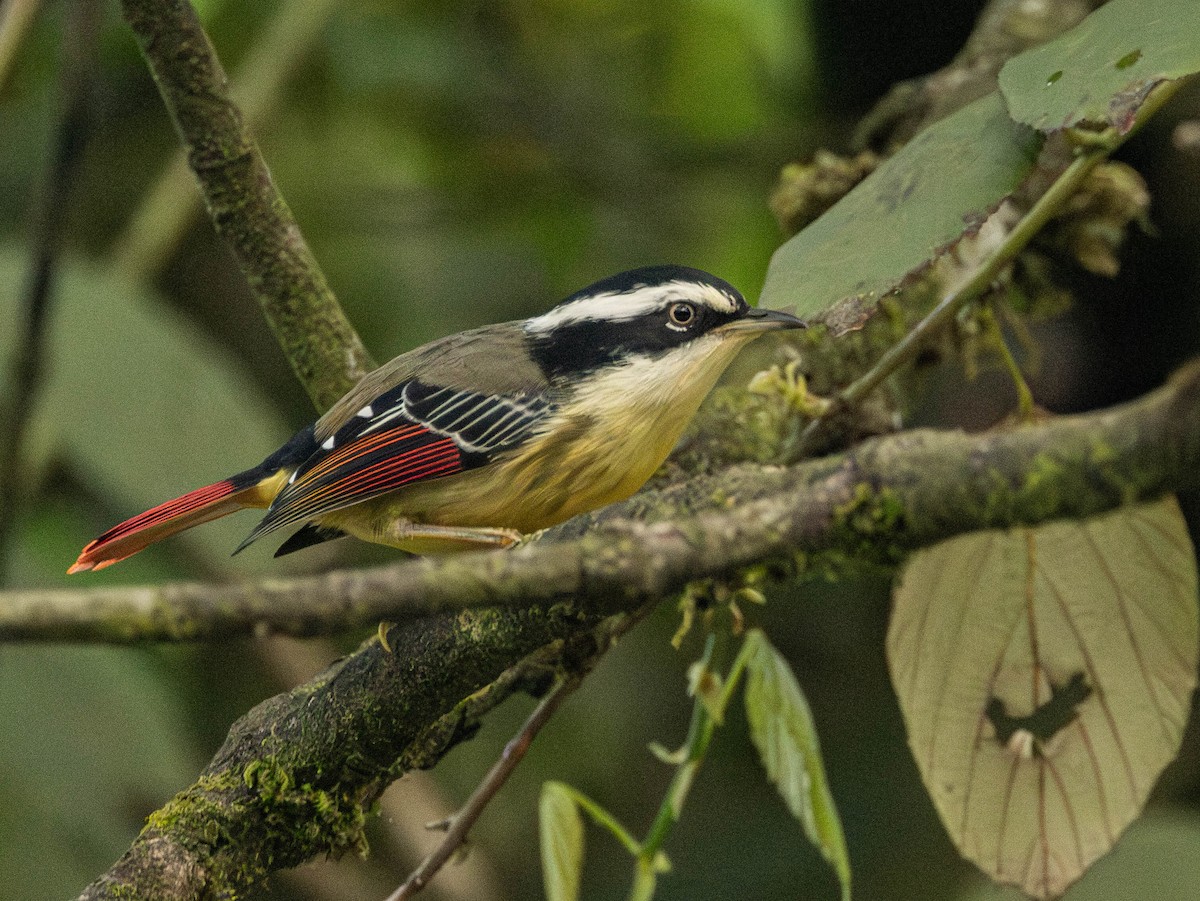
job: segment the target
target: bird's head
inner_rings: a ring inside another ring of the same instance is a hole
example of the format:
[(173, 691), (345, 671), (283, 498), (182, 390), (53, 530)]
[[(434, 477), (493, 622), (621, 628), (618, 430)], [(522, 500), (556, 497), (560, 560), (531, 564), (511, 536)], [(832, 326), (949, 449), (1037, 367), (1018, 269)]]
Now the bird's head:
[(525, 321), (524, 326), (534, 358), (550, 377), (582, 376), (613, 367), (637, 363), (642, 370), (666, 372), (711, 361), (717, 376), (741, 345), (769, 330), (805, 327), (802, 321), (788, 313), (750, 307), (738, 290), (724, 280), (698, 269), (668, 265), (640, 268), (606, 278), (566, 298), (547, 313)]

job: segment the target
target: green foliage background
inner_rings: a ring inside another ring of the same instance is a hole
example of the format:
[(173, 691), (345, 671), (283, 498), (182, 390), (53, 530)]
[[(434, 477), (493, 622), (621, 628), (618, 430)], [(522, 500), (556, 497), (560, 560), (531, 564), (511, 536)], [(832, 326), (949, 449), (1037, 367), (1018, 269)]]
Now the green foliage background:
[[(258, 133), (268, 162), (347, 310), (378, 360), (465, 326), (529, 315), (602, 274), (656, 261), (702, 266), (757, 294), (779, 236), (765, 203), (779, 166), (820, 146), (838, 147), (870, 103), (893, 82), (942, 66), (960, 46), (979, 4), (812, 0), (410, 2), (339, 3)], [(55, 585), (81, 545), (99, 529), (162, 498), (250, 465), (313, 416), (230, 261), (200, 217), (150, 285), (135, 285), (112, 265), (112, 248), (177, 143), (132, 38), (110, 7), (102, 36), (95, 122), (69, 217), (70, 233), (52, 326), (50, 372), (31, 442), (30, 493), (9, 568), (12, 585)], [(281, 656), (304, 668), (296, 649), (243, 642), (180, 648), (103, 649), (0, 647), (0, 884), (7, 899), (71, 896), (120, 854), (148, 812), (192, 780), (238, 714), (301, 674), (281, 675)], [(858, 580), (773, 591), (758, 619), (790, 659), (812, 703), (862, 898), (971, 899), (1002, 897), (959, 860), (942, 831), (910, 757), (883, 661), (888, 576), (866, 572)], [(560, 778), (597, 799), (633, 828), (647, 822), (671, 773), (644, 749), (650, 740), (677, 745), (687, 724), (684, 669), (698, 649), (670, 650), (675, 615), (665, 608), (627, 639), (558, 715), (472, 837), (498, 876), (489, 898), (540, 898), (535, 819), (540, 782)], [(1136, 236), (1118, 282), (1072, 274), (1081, 305), (1049, 331), (1038, 399), (1058, 411), (1098, 405), (1152, 386), (1200, 342), (1195, 222), (1200, 218), (1200, 159), (1169, 144), (1172, 124), (1198, 108), (1192, 91), (1123, 153), (1150, 178), (1158, 237)], [(669, 849), (675, 871), (660, 882), (660, 898), (837, 898), (836, 881), (762, 775), (738, 710), (732, 710)], [(47, 3), (0, 94), (0, 353), (8, 354), (36, 198), (54, 130), (64, 2)], [(1193, 898), (1200, 894), (1200, 872), (1176, 869), (1200, 842), (1200, 757), (1194, 729), (1149, 814), (1069, 898)], [(279, 571), (264, 547), (229, 561), (224, 554), (250, 526), (247, 519), (213, 525), (92, 578), (96, 584)], [(276, 898), (384, 897), (416, 861), (398, 852), (375, 824), (371, 859), (319, 865), (273, 881)], [(530, 707), (513, 700), (432, 774), (449, 811), (469, 791)], [(227, 67), (235, 73), (285, 6), (208, 0), (197, 5)], [(985, 424), (1006, 404), (1006, 386), (987, 377), (932, 402), (926, 416)], [(584, 897), (622, 897), (630, 874), (620, 851), (590, 835)], [(348, 546), (289, 559), (292, 570), (387, 558), (384, 551)], [(324, 889), (319, 869), (333, 867), (340, 891)], [(404, 806), (406, 781), (391, 790)]]

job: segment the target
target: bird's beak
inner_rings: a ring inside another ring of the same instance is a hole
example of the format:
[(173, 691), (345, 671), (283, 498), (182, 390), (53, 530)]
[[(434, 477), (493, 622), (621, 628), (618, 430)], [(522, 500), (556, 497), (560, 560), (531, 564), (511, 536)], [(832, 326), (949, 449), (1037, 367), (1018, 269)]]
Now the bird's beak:
[(779, 310), (760, 308), (750, 308), (743, 317), (730, 322), (720, 327), (719, 331), (727, 333), (734, 332), (763, 332), (772, 330), (805, 328), (806, 324), (794, 315)]

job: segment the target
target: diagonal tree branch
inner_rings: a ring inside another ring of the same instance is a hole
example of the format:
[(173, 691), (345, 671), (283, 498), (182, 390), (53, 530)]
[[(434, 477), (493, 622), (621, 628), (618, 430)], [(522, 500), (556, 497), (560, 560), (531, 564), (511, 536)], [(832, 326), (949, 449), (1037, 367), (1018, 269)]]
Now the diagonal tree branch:
[(498, 759), (461, 809), (445, 821), (446, 835), (434, 850), (427, 856), (404, 882), (386, 901), (404, 901), (423, 890), (429, 882), (464, 845), (470, 831), (490, 802), (507, 781), (524, 757), (536, 736), (545, 726), (561, 704), (580, 684), (583, 674), (571, 674), (566, 677), (549, 693), (544, 697), (514, 738), (507, 743)]
[[(604, 622), (559, 607), (550, 611), (467, 613), (454, 620), (425, 620), (390, 630), (390, 652), (374, 639), (300, 688), (263, 702), (234, 724), (228, 738), (196, 783), (150, 817), (147, 827), (116, 865), (88, 888), (80, 898), (204, 898), (237, 896), (274, 870), (295, 865), (320, 853), (335, 855), (362, 847), (364, 818), (384, 788), (408, 769), (430, 767), (451, 747), (474, 733), (482, 716), (515, 691), (545, 692), (565, 662), (570, 671), (585, 671), (610, 644), (610, 634), (626, 617)], [(511, 667), (508, 661), (514, 647), (522, 648), (523, 659)]]
[(212, 222), (235, 256), (291, 364), (319, 410), (327, 409), (375, 365), (337, 302), (288, 207), (274, 183), (255, 141), (245, 131), (240, 111), (230, 98), (227, 76), (188, 0), (121, 0), (125, 16), (134, 32), (185, 148), (189, 164), (200, 185)]
[[(278, 105), (288, 80), (305, 57), (311, 53), (339, 0), (307, 0), (303, 3), (280, 4), (269, 25), (234, 75), (231, 92), (236, 98), (246, 129), (269, 119)], [(114, 264), (130, 277), (141, 280), (152, 278), (168, 263), (188, 229), (201, 212), (200, 198), (195, 192), (195, 177), (189, 167), (183, 147), (172, 157), (127, 223), (123, 233), (114, 242), (112, 253)]]

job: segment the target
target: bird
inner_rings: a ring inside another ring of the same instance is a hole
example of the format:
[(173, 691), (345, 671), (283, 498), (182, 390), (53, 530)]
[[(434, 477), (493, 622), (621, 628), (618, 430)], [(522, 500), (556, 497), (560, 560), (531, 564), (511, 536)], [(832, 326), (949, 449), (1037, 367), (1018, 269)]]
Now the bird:
[(265, 508), (265, 515), (233, 553), (280, 529), (299, 527), (277, 550), (276, 557), (345, 535), (419, 554), (510, 547), (525, 536), (632, 495), (656, 472), (724, 370), (745, 344), (770, 330), (804, 328), (804, 321), (784, 311), (751, 307), (737, 289), (717, 276), (686, 266), (660, 265), (635, 269), (599, 280), (533, 318), (485, 326), (440, 338), (403, 354), (366, 375), (327, 412), (254, 467), (161, 504), (111, 528), (86, 545), (68, 573), (103, 569), (183, 530), (246, 508)]

